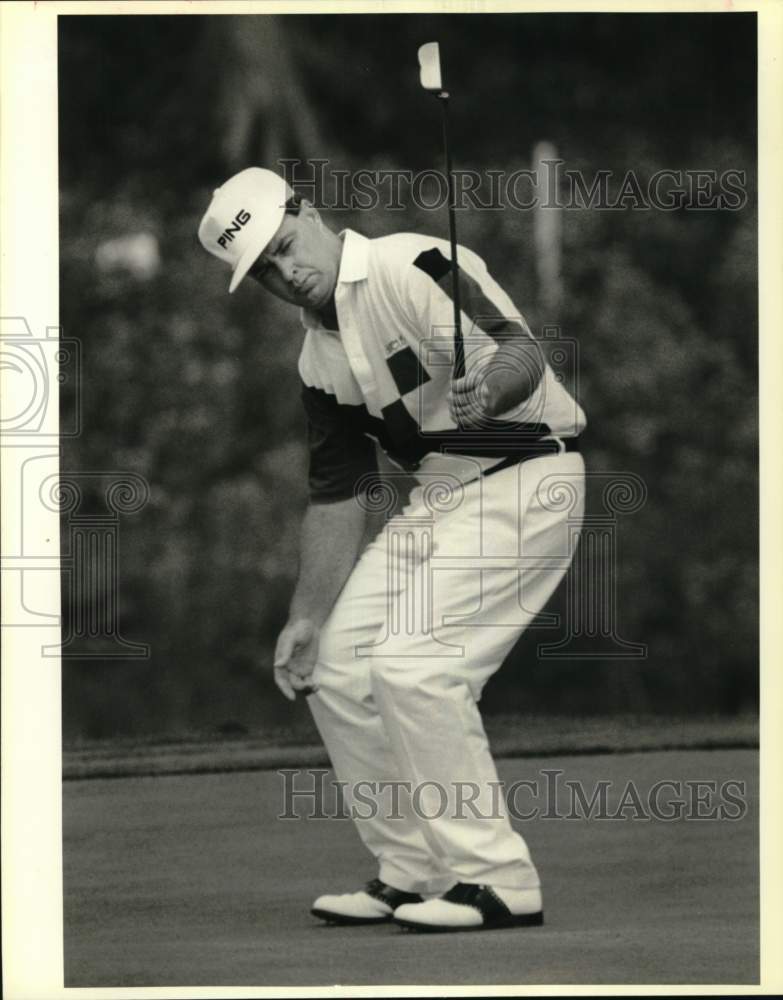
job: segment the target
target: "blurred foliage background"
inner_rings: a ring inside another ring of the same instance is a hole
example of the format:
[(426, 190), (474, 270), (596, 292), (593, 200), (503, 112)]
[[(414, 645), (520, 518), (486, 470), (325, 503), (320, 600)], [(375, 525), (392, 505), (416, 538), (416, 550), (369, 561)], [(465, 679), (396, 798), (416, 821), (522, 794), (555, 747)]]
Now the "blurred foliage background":
[[(524, 636), (485, 693), (486, 710), (587, 714), (619, 712), (733, 713), (754, 708), (757, 697), (757, 445), (756, 76), (753, 14), (611, 14), (306, 16), (63, 16), (59, 17), (61, 321), (65, 335), (82, 341), (82, 434), (63, 443), (62, 471), (132, 471), (150, 482), (150, 501), (120, 523), (119, 621), (124, 637), (151, 645), (149, 660), (63, 660), (65, 738), (209, 730), (238, 731), (303, 720), (307, 709), (282, 701), (267, 669), (294, 582), (299, 521), (305, 505), (306, 457), (295, 366), (301, 339), (296, 313), (252, 286), (227, 296), (227, 272), (197, 244), (196, 228), (213, 190), (235, 170), (284, 158), (328, 157), (334, 169), (427, 169), (441, 166), (438, 108), (418, 87), (416, 47), (437, 37), (452, 81), (454, 165), (484, 171), (529, 168), (535, 143), (552, 142), (568, 169), (634, 171), (643, 182), (657, 170), (745, 170), (748, 200), (742, 211), (568, 211), (563, 214), (563, 335), (579, 342), (580, 399), (589, 417), (583, 448), (590, 470), (634, 472), (648, 484), (647, 504), (618, 524), (617, 625), (623, 638), (649, 646), (646, 660), (539, 660), (535, 646), (559, 634), (534, 630)], [(541, 304), (530, 213), (510, 210), (460, 213), (459, 239), (479, 252), (537, 331), (552, 318)], [(402, 229), (447, 234), (447, 215), (411, 209), (407, 212), (326, 212), (327, 222), (375, 236)], [(61, 404), (69, 417), (77, 396), (65, 386)], [(564, 611), (564, 587), (550, 609)]]

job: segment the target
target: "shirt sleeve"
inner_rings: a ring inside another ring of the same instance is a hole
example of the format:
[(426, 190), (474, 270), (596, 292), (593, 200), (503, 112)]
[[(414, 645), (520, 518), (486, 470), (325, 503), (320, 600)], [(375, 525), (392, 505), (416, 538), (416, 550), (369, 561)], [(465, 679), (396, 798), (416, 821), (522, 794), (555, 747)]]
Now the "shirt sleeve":
[[(463, 334), (468, 337), (486, 333), (496, 344), (511, 338), (531, 337), (529, 328), (509, 297), (492, 278), (480, 258), (466, 248), (460, 247), (458, 251), (460, 278), (460, 304), (463, 321)], [(425, 336), (437, 336), (453, 330), (453, 297), (450, 260), (437, 246), (417, 253), (408, 272), (407, 289), (407, 307)]]
[(301, 396), (306, 414), (309, 451), (309, 484), (310, 502), (317, 504), (332, 503), (349, 499), (356, 495), (363, 477), (377, 472), (377, 462), (374, 442), (361, 430), (358, 411), (363, 407), (338, 403), (335, 396), (323, 390), (301, 383)]

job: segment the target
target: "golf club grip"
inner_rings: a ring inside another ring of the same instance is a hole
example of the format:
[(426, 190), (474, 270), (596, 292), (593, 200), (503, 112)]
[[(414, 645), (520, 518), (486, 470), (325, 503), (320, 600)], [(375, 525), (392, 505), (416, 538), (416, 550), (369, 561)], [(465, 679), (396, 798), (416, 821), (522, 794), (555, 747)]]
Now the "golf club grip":
[[(459, 266), (457, 256), (456, 221), (453, 207), (450, 211), (450, 241), (452, 293), (454, 325), (454, 342), (455, 352), (453, 376), (456, 380), (465, 376), (465, 364), (464, 345), (461, 324), (461, 303)], [(449, 169), (449, 184), (450, 200), (453, 185), (451, 172)]]
[(464, 346), (461, 327), (461, 313), (459, 271), (457, 252), (456, 217), (456, 209), (448, 124), (448, 107), (449, 93), (444, 90), (437, 94), (441, 104), (444, 152), (448, 192), (448, 201), (452, 290), (454, 318), (454, 334), (455, 354), (453, 375), (456, 380), (465, 376)]
[(459, 379), (465, 376), (465, 366), (464, 345), (461, 326), (461, 309), (459, 279), (459, 268), (457, 258), (456, 228), (453, 210), (450, 214), (451, 262), (452, 294), (454, 313), (454, 341), (455, 353), (453, 374), (455, 379)]
[[(460, 316), (455, 306), (455, 328), (454, 341), (455, 349), (454, 372), (454, 378), (457, 379), (463, 378), (465, 374), (465, 367), (464, 346), (461, 329)], [(455, 285), (459, 278), (454, 278)]]

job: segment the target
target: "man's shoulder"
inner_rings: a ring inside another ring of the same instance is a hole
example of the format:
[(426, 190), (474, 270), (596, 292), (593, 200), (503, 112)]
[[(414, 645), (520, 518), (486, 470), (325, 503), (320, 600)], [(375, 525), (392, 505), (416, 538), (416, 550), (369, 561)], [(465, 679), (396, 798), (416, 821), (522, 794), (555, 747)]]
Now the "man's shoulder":
[[(370, 239), (370, 263), (376, 270), (403, 277), (408, 268), (417, 266), (429, 273), (432, 269), (434, 257), (447, 268), (451, 257), (451, 248), (448, 240), (422, 233), (400, 232)], [(458, 248), (458, 258), (463, 269), (482, 272), (486, 269), (484, 263), (474, 251), (460, 244)]]
[(448, 246), (448, 241), (439, 237), (425, 233), (404, 231), (392, 233), (369, 239), (373, 247), (383, 251), (395, 252), (396, 250), (405, 251), (409, 248), (414, 249), (434, 245)]
[(370, 255), (380, 262), (407, 264), (413, 264), (419, 254), (433, 248), (448, 252), (449, 245), (447, 241), (427, 234), (407, 232), (400, 232), (370, 239)]

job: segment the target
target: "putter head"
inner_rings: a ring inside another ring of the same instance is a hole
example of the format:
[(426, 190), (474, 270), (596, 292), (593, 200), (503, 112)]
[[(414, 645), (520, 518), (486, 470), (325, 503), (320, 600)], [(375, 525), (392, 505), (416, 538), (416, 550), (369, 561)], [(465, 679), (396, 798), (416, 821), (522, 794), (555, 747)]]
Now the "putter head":
[(420, 79), (421, 85), (426, 91), (437, 92), (443, 90), (439, 48), (439, 42), (431, 42), (421, 46), (418, 51), (418, 58), (420, 69)]

